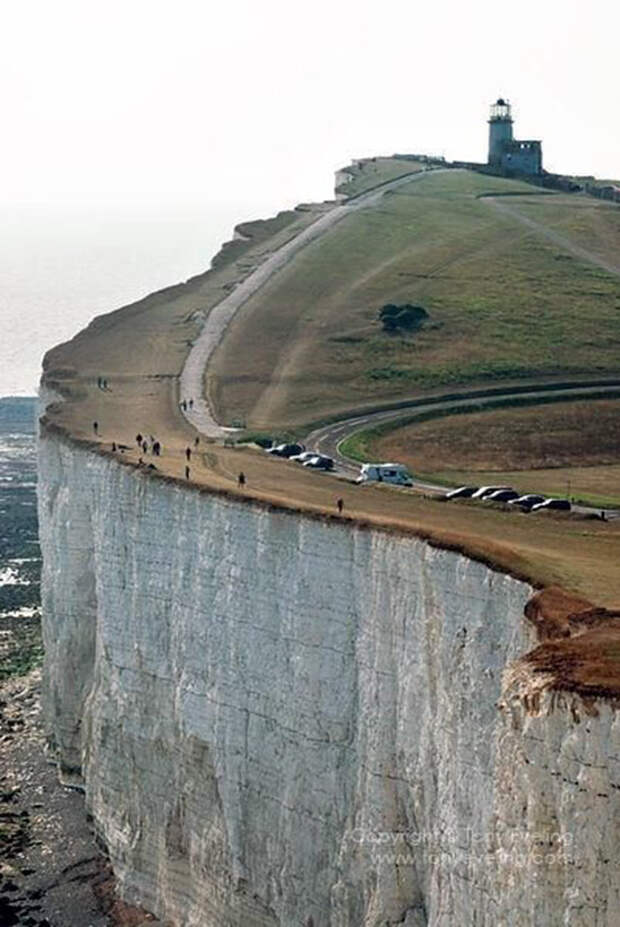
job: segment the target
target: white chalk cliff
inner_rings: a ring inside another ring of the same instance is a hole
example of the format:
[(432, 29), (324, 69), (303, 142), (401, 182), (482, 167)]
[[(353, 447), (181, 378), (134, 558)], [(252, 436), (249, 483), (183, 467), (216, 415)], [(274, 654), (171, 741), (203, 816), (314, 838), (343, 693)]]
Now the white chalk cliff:
[(40, 505), (44, 608), (46, 712), (64, 780), (83, 785), (96, 828), (109, 851), (122, 894), (175, 924), (308, 927), (512, 925), (617, 925), (619, 916), (620, 728), (614, 707), (604, 702), (583, 707), (575, 696), (543, 694), (533, 710), (523, 697), (523, 680), (514, 680), (502, 696), (502, 675), (507, 665), (534, 644), (534, 633), (522, 614), (532, 590), (522, 582), (414, 538), (240, 501), (140, 473), (44, 429), (40, 441)]

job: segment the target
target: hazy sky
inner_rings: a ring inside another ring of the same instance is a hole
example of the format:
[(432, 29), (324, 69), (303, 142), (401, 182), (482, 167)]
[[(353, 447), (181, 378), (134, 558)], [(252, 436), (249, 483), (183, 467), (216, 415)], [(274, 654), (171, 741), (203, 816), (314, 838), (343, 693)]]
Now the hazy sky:
[(485, 159), (488, 104), (500, 94), (514, 103), (517, 138), (542, 138), (547, 169), (620, 177), (618, 43), (620, 16), (617, 3), (529, 0), (508, 4), (480, 0), (458, 3), (346, 0), (216, 0), (105, 0), (0, 0), (1, 145), (0, 202), (188, 200), (239, 205), (274, 203), (285, 205), (331, 195), (333, 170), (357, 156), (408, 150), (442, 154), (449, 158)]

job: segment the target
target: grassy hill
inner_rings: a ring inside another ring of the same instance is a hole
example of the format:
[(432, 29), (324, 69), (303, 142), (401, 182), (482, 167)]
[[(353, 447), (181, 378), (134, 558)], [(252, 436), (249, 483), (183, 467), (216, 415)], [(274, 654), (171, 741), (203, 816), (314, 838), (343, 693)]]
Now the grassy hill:
[[(339, 409), (427, 390), (460, 369), (460, 376), (505, 375), (519, 364), (527, 371), (545, 358), (548, 368), (562, 374), (568, 365), (612, 367), (617, 361), (617, 277), (590, 263), (583, 265), (542, 235), (479, 196), (483, 193), (512, 194), (497, 199), (521, 210), (552, 210), (545, 219), (560, 235), (573, 235), (593, 246), (595, 228), (602, 246), (618, 234), (617, 210), (596, 200), (532, 194), (532, 188), (519, 183), (460, 172), (426, 173), (374, 207), (351, 215), (303, 251), (243, 308), (218, 352), (215, 391), (231, 417), (253, 411), (257, 420), (302, 422)], [(231, 447), (199, 437), (180, 411), (179, 373), (208, 313), (272, 252), (330, 208), (324, 205), (240, 227), (243, 239), (223, 252), (211, 271), (97, 319), (75, 338), (47, 353), (44, 382), (67, 399), (48, 410), (45, 428), (129, 468), (137, 479), (175, 480), (188, 489), (251, 499), (253, 504), (303, 512), (322, 519), (335, 517), (335, 499), (343, 498), (345, 515), (354, 524), (410, 533), (463, 552), (541, 585), (557, 584), (602, 604), (617, 604), (620, 522), (553, 516), (533, 520), (515, 513), (447, 504), (385, 487), (359, 487), (243, 447)], [(387, 301), (423, 303), (429, 313), (428, 324), (419, 331), (389, 336), (378, 320), (378, 309)], [(136, 432), (155, 435), (164, 447), (155, 471), (145, 471), (135, 439)], [(377, 377), (371, 371), (399, 364), (407, 376)], [(186, 447), (193, 446), (190, 480), (185, 477)], [(243, 491), (236, 484), (241, 469), (247, 478)], [(561, 348), (549, 341), (548, 334), (565, 339)], [(108, 379), (108, 390), (97, 387), (102, 375)], [(375, 168), (380, 175), (393, 164)], [(522, 323), (527, 312), (532, 326)]]
[[(208, 375), (208, 392), (222, 422), (240, 419), (257, 428), (284, 427), (317, 420), (356, 407), (461, 385), (540, 378), (597, 375), (619, 371), (620, 359), (620, 277), (612, 270), (620, 242), (620, 210), (612, 205), (584, 197), (543, 193), (521, 182), (460, 171), (430, 172), (385, 195), (380, 204), (352, 214), (302, 251), (241, 309), (216, 353)], [(429, 317), (420, 330), (386, 333), (377, 315), (386, 303), (423, 305)], [(510, 212), (496, 206), (508, 202)]]
[(425, 166), (421, 162), (407, 158), (391, 157), (373, 157), (354, 161), (351, 165), (337, 173), (346, 177), (337, 185), (336, 190), (337, 194), (350, 198), (358, 195), (381, 184), (407, 174), (423, 170)]

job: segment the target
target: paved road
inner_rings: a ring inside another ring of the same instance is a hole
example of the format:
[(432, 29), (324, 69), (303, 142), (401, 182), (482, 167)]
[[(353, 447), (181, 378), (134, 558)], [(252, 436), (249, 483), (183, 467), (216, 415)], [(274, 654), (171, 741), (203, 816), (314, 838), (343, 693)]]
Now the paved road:
[[(180, 381), (180, 394), (182, 399), (193, 398), (193, 408), (184, 412), (186, 419), (204, 435), (217, 438), (225, 437), (232, 429), (221, 426), (215, 419), (204, 396), (204, 377), (207, 364), (238, 309), (260, 289), (270, 278), (287, 264), (294, 255), (311, 242), (317, 239), (336, 224), (361, 209), (378, 204), (386, 193), (427, 176), (429, 172), (413, 172), (382, 185), (334, 207), (280, 248), (247, 277), (209, 313), (201, 333), (191, 348), (182, 371)], [(435, 169), (432, 173), (442, 172), (449, 169)]]
[[(539, 383), (530, 390), (511, 388), (495, 390), (492, 395), (481, 396), (479, 391), (473, 391), (458, 399), (447, 400), (437, 397), (410, 401), (409, 405), (359, 415), (316, 429), (308, 435), (305, 441), (308, 448), (333, 458), (344, 476), (353, 478), (359, 474), (359, 466), (354, 464), (339, 451), (340, 445), (348, 437), (357, 432), (383, 423), (418, 414), (422, 416), (434, 411), (457, 410), (474, 406), (489, 408), (515, 398), (531, 402), (541, 398), (560, 400), (585, 398), (603, 394), (613, 397), (620, 397), (620, 380), (612, 380), (578, 384), (556, 388), (554, 383)], [(448, 490), (443, 486), (414, 479), (414, 488), (443, 495)], [(593, 511), (589, 508), (579, 507), (582, 512)]]
[[(184, 411), (185, 418), (205, 436), (221, 438), (236, 430), (222, 426), (216, 421), (204, 396), (204, 381), (206, 366), (238, 309), (260, 289), (274, 274), (287, 265), (294, 255), (352, 213), (378, 204), (386, 193), (427, 176), (427, 172), (412, 172), (335, 206), (275, 252), (247, 277), (209, 313), (200, 335), (194, 343), (181, 373), (180, 392), (182, 398), (193, 398), (193, 408)], [(346, 437), (359, 430), (418, 412), (422, 415), (432, 410), (458, 409), (473, 404), (489, 407), (501, 400), (518, 397), (534, 400), (543, 396), (561, 399), (586, 397), (607, 389), (610, 396), (620, 395), (620, 381), (610, 381), (605, 388), (599, 382), (555, 389), (553, 384), (539, 384), (529, 392), (515, 389), (497, 390), (490, 396), (482, 396), (474, 390), (465, 398), (451, 400), (437, 399), (412, 400), (408, 405), (352, 417), (314, 431), (306, 439), (307, 446), (335, 458), (342, 476), (356, 477), (360, 469), (339, 452), (339, 446)], [(548, 228), (523, 215), (499, 198), (489, 197), (482, 200), (513, 217), (575, 255), (619, 275), (620, 267), (609, 263)], [(414, 484), (417, 489), (444, 494), (445, 487), (415, 479)], [(434, 169), (433, 174), (454, 169)]]

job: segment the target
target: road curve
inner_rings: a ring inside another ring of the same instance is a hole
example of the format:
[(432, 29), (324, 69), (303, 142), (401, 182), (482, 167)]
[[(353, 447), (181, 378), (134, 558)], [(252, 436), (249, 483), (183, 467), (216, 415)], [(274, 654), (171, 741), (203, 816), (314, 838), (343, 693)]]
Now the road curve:
[[(411, 419), (414, 415), (427, 416), (429, 412), (457, 411), (470, 408), (473, 412), (483, 408), (499, 407), (512, 399), (534, 402), (541, 399), (550, 401), (573, 400), (604, 395), (611, 398), (620, 396), (620, 380), (587, 382), (557, 387), (553, 382), (536, 384), (531, 390), (511, 388), (492, 390), (474, 390), (457, 398), (429, 397), (411, 401), (405, 407), (401, 402), (398, 407), (357, 415), (319, 428), (309, 433), (305, 440), (306, 447), (333, 458), (346, 475), (356, 476), (360, 468), (338, 450), (344, 440), (358, 431), (402, 418)], [(447, 487), (414, 479), (414, 487), (430, 492), (445, 493)]]
[[(239, 284), (234, 290), (211, 310), (200, 334), (194, 343), (186, 359), (180, 378), (180, 398), (188, 400), (193, 399), (192, 407), (182, 411), (186, 418), (199, 432), (208, 437), (223, 438), (233, 430), (221, 425), (216, 421), (204, 395), (204, 377), (207, 364), (238, 309), (264, 285), (270, 278), (287, 264), (294, 255), (311, 242), (317, 239), (337, 223), (358, 210), (376, 205), (386, 193), (427, 176), (429, 172), (418, 171), (397, 178), (341, 204), (336, 205), (275, 252)], [(432, 173), (442, 172), (449, 169), (434, 169)]]

